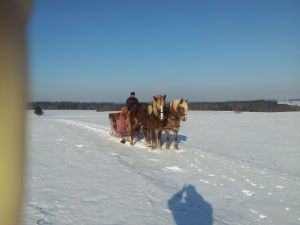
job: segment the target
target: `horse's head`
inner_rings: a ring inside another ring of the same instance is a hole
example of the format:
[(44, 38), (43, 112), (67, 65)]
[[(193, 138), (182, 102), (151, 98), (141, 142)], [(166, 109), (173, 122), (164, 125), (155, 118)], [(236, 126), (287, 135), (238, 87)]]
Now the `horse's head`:
[(188, 106), (188, 100), (178, 99), (177, 99), (172, 102), (172, 104), (173, 110), (177, 113), (180, 120), (185, 121), (187, 120)]
[(163, 121), (164, 119), (164, 114), (166, 106), (166, 95), (162, 96), (163, 95), (156, 95), (158, 96), (153, 96), (154, 100), (153, 104), (154, 110), (155, 111), (156, 111), (158, 115), (160, 120)]

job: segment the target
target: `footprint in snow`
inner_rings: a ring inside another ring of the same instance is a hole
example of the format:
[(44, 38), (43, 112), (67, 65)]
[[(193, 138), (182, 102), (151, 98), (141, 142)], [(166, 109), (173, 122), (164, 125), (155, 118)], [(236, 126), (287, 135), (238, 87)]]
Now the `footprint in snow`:
[(226, 195), (225, 198), (229, 200), (233, 200), (234, 198), (234, 197), (230, 195)]
[(166, 169), (176, 172), (174, 171), (178, 172), (182, 172), (184, 171), (180, 168), (176, 166), (171, 166), (169, 167), (165, 167), (165, 169)]
[(114, 156), (118, 156), (118, 154), (114, 153), (109, 153), (109, 154)]
[(207, 180), (201, 179), (200, 180), (201, 182), (207, 184), (211, 184), (211, 182)]
[(251, 212), (259, 217), (259, 219), (266, 219), (267, 217), (267, 216), (262, 214), (256, 210), (251, 209), (250, 212)]
[(248, 190), (244, 190), (242, 191), (247, 197), (251, 197), (254, 196), (254, 192), (252, 192)]
[(84, 146), (81, 144), (77, 144), (79, 145), (75, 145), (76, 147), (81, 148)]
[(37, 222), (38, 225), (51, 225), (53, 224), (44, 219), (39, 219)]
[(151, 158), (150, 161), (159, 162), (159, 160), (157, 159)]
[(94, 196), (88, 197), (83, 199), (83, 201), (88, 202), (93, 202), (91, 203), (95, 202), (98, 202), (108, 199), (108, 196), (106, 196), (102, 195), (104, 196), (100, 195), (98, 196)]
[[(118, 154), (114, 153), (108, 153), (118, 159), (122, 159), (121, 158)], [(129, 163), (131, 164), (130, 161)]]

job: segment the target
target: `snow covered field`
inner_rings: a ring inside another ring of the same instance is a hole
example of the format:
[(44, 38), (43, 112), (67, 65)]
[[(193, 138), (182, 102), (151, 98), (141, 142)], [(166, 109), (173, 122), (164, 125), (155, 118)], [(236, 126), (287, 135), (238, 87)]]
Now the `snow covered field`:
[(247, 113), (235, 114), (231, 112), (189, 112), (188, 120), (181, 125), (179, 150), (152, 150), (138, 143), (133, 147), (128, 144), (123, 145), (109, 135), (110, 131), (107, 112), (100, 113), (93, 111), (56, 111), (52, 110), (39, 117), (35, 116), (32, 111), (28, 111), (28, 135), (26, 189), (22, 225), (124, 225), (213, 225), (225, 224), (234, 225), (272, 224), (285, 225), (300, 224), (300, 113)]

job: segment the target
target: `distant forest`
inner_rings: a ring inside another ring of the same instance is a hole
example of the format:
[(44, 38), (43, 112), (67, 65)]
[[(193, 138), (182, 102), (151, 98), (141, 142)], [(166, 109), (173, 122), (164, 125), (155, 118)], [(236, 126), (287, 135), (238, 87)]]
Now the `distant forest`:
[[(236, 101), (214, 102), (189, 102), (189, 110), (198, 110), (221, 111), (231, 111), (240, 112), (244, 111), (255, 112), (277, 112), (296, 111), (300, 111), (300, 106), (289, 105), (285, 104), (278, 104), (278, 102), (274, 100), (256, 100), (252, 101)], [(42, 108), (47, 110), (51, 109), (68, 110), (85, 110), (108, 111), (119, 111), (123, 107), (125, 107), (125, 104), (119, 103), (108, 103), (86, 102), (71, 102), (65, 101), (57, 102), (43, 101), (38, 102), (34, 102), (28, 103), (28, 109), (34, 109), (35, 106), (41, 106)]]

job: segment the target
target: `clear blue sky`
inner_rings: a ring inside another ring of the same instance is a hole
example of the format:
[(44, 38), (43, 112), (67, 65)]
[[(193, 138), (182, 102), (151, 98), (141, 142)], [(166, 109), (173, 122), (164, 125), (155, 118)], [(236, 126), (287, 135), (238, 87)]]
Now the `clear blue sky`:
[(28, 32), (31, 100), (107, 101), (121, 102), (125, 100), (131, 90), (135, 91), (140, 100), (149, 102), (155, 94), (167, 94), (169, 100), (176, 97), (182, 97), (197, 101), (265, 99), (300, 98), (300, 1), (238, 0), (177, 1), (173, 0), (88, 0), (54, 0), (48, 1), (36, 0)]

